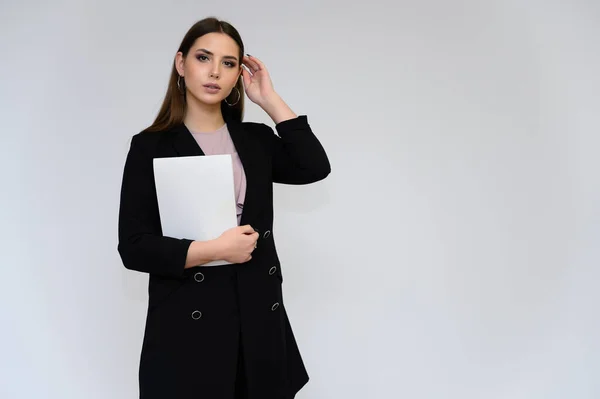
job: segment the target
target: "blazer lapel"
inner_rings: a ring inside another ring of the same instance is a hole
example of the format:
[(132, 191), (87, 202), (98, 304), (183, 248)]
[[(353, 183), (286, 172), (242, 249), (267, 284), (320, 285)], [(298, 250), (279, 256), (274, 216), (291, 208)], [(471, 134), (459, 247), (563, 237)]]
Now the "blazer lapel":
[(249, 224), (249, 220), (255, 220), (254, 210), (259, 208), (255, 206), (258, 202), (257, 194), (256, 190), (257, 186), (255, 178), (257, 177), (255, 173), (256, 168), (254, 163), (255, 159), (252, 149), (252, 142), (248, 133), (246, 132), (242, 123), (230, 121), (227, 125), (230, 135), (243, 167), (246, 179), (246, 190), (243, 209), (240, 224), (242, 225)]
[(174, 137), (173, 138), (173, 146), (178, 156), (204, 156), (205, 154), (194, 138), (191, 133), (183, 123), (182, 123), (173, 128)]

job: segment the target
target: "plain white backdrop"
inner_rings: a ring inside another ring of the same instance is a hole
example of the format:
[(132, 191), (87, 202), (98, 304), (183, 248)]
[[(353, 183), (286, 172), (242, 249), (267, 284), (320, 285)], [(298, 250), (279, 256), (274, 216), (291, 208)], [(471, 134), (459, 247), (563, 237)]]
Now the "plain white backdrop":
[[(2, 144), (0, 398), (121, 399), (137, 397), (137, 372), (147, 300), (147, 276), (124, 269), (116, 250), (118, 202), (122, 171), (130, 137), (151, 123), (162, 100), (175, 51), (188, 28), (200, 18), (215, 15), (237, 26), (249, 53), (261, 59), (269, 69), (277, 91), (298, 114), (305, 114), (330, 156), (333, 171), (326, 180), (307, 187), (276, 186), (275, 232), (284, 275), (284, 299), (311, 379), (297, 399), (409, 398), (414, 399), (590, 399), (600, 397), (600, 349), (599, 282), (600, 194), (598, 149), (600, 145), (600, 5), (597, 1), (435, 0), (346, 2), (329, 0), (296, 2), (266, 1), (2, 1), (0, 8), (0, 110)], [(248, 101), (246, 119), (274, 124), (260, 108)]]

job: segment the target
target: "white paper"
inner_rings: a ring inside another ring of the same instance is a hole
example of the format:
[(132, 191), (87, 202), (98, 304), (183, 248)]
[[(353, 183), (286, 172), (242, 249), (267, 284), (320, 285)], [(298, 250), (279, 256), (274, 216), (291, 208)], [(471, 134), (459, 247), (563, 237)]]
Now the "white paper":
[[(226, 230), (237, 226), (237, 219), (232, 160), (231, 154), (224, 155), (194, 156), (159, 158), (154, 158), (154, 171), (157, 195), (162, 229), (165, 236), (203, 241), (217, 238)], [(214, 266), (231, 264), (223, 260), (218, 260), (203, 265)]]

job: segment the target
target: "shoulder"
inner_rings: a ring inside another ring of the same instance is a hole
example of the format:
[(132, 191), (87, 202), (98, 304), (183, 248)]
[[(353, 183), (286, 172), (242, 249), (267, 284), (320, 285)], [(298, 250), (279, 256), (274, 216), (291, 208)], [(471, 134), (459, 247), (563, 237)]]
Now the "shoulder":
[(131, 141), (133, 145), (134, 144), (141, 146), (150, 146), (155, 145), (170, 131), (164, 130), (166, 131), (152, 131), (144, 130), (135, 134), (131, 137)]
[(252, 134), (261, 135), (263, 135), (268, 132), (272, 132), (272, 129), (267, 125), (263, 123), (250, 121), (245, 121), (241, 123), (242, 128), (246, 131)]
[(285, 133), (292, 130), (303, 129), (309, 128), (309, 124), (307, 115), (299, 115), (297, 117), (283, 121), (275, 125), (275, 127), (273, 128), (263, 123), (253, 122), (243, 122), (243, 125), (249, 130), (263, 136), (268, 134), (270, 136), (276, 133), (278, 134)]
[(250, 138), (250, 140), (264, 147), (269, 148), (271, 147), (271, 142), (274, 136), (275, 138), (274, 130), (268, 125), (264, 123), (249, 121), (247, 122), (245, 121), (240, 124), (242, 130), (246, 136)]
[(131, 136), (130, 141), (130, 149), (149, 155), (155, 154), (156, 150), (160, 146), (164, 139), (173, 136), (174, 129), (170, 129), (157, 131), (150, 131), (146, 129)]

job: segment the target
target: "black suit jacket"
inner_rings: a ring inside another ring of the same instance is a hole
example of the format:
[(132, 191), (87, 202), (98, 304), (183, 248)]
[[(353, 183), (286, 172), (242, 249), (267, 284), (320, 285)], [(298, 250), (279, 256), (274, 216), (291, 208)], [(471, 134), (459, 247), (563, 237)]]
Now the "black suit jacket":
[(245, 171), (247, 186), (241, 224), (249, 224), (260, 233), (258, 246), (249, 262), (229, 266), (184, 268), (188, 249), (194, 237), (175, 238), (162, 235), (153, 170), (153, 158), (204, 155), (202, 150), (184, 124), (164, 132), (142, 132), (133, 136), (125, 164), (120, 198), (118, 251), (126, 269), (149, 273), (149, 302), (140, 365), (140, 398), (190, 398), (194, 397), (233, 398), (230, 388), (234, 379), (238, 345), (242, 341), (250, 397), (265, 399), (279, 397), (292, 398), (308, 379), (284, 306), (281, 287), (283, 276), (275, 245), (273, 227), (273, 183), (294, 184), (308, 184), (324, 179), (330, 172), (329, 160), (322, 146), (310, 128), (305, 115), (276, 124), (278, 136), (265, 124), (245, 122), (228, 122), (228, 129)]

